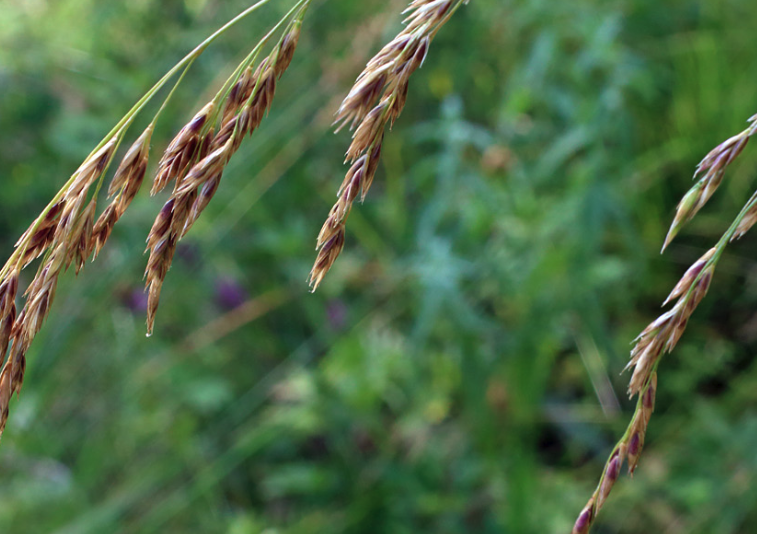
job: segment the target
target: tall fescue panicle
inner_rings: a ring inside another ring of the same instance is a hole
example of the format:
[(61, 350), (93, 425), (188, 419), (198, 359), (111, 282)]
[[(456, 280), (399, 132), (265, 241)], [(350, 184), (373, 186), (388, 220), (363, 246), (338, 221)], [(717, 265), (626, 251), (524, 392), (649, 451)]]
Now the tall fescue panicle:
[(152, 191), (160, 190), (173, 180), (176, 186), (156, 219), (147, 239), (147, 249), (150, 253), (145, 273), (145, 281), (148, 292), (147, 321), (148, 336), (152, 333), (162, 287), (178, 244), (206, 207), (217, 190), (225, 168), (245, 137), (257, 129), (272, 104), (277, 82), (291, 62), (299, 37), (304, 9), (295, 18), (271, 53), (254, 70), (249, 66), (244, 68), (229, 81), (230, 89), (223, 104), (218, 132), (214, 133), (212, 125), (217, 107), (216, 101), (210, 102), (180, 132), (166, 151), (165, 164), (160, 167)]
[[(637, 466), (646, 435), (648, 424), (653, 411), (657, 386), (657, 370), (661, 357), (674, 349), (686, 328), (689, 319), (709, 289), (717, 263), (729, 242), (741, 236), (757, 222), (757, 193), (755, 193), (717, 244), (700, 257), (683, 275), (664, 302), (663, 306), (674, 300), (675, 305), (648, 325), (635, 340), (626, 369), (633, 368), (628, 391), (630, 396), (638, 397), (635, 411), (625, 433), (615, 446), (605, 466), (599, 485), (574, 524), (573, 534), (586, 534), (604, 503), (617, 478), (623, 462), (627, 461), (629, 474), (633, 474)], [(757, 131), (757, 114), (749, 119), (750, 126), (740, 133), (717, 146), (698, 165), (695, 176), (702, 176), (694, 187), (686, 193), (678, 206), (675, 217), (665, 241), (664, 250), (680, 230), (710, 198), (722, 181), (727, 168), (742, 151), (750, 139)]]
[[(147, 169), (152, 135), (160, 111), (126, 152), (115, 171), (107, 192), (110, 202), (96, 218), (97, 197), (115, 153), (135, 118), (166, 83), (178, 73), (187, 69), (209, 44), (229, 28), (269, 1), (261, 0), (245, 10), (208, 38), (177, 64), (151, 89), (135, 105), (85, 160), (50, 203), (17, 242), (15, 250), (0, 272), (0, 354), (7, 355), (0, 371), (0, 435), (6, 424), (11, 395), (20, 391), (26, 366), (26, 353), (50, 311), (60, 275), (73, 264), (77, 275), (89, 256), (97, 257), (111, 233), (114, 225), (124, 213), (142, 186)], [(159, 214), (148, 239), (148, 247), (151, 251), (148, 267), (148, 282), (152, 309), (148, 319), (151, 330), (159, 292), (177, 242), (203, 210), (217, 188), (223, 168), (244, 137), (257, 127), (270, 106), (276, 82), (291, 61), (299, 36), (301, 21), (311, 0), (298, 0), (290, 11), (257, 46), (257, 51), (272, 34), (288, 23), (286, 33), (273, 52), (254, 72), (246, 68), (235, 72), (236, 90), (230, 91), (218, 134), (213, 132), (223, 91), (188, 123), (170, 144), (160, 160), (152, 189), (154, 194), (174, 181), (174, 192)], [(20, 272), (39, 256), (42, 260), (24, 295), (24, 304), (18, 313), (16, 303)], [(173, 91), (162, 102), (165, 107)]]
[(406, 27), (375, 56), (370, 60), (336, 113), (337, 132), (347, 124), (354, 131), (345, 162), (350, 162), (351, 166), (337, 193), (338, 200), (331, 210), (318, 236), (316, 248), (318, 254), (310, 274), (310, 285), (314, 292), (339, 255), (344, 245), (345, 235), (345, 222), (356, 198), (364, 199), (371, 185), (379, 163), (385, 127), (392, 125), (402, 112), (406, 101), (410, 77), (423, 63), (432, 40), (439, 30), (466, 0), (414, 0), (403, 13), (409, 13), (404, 22)]

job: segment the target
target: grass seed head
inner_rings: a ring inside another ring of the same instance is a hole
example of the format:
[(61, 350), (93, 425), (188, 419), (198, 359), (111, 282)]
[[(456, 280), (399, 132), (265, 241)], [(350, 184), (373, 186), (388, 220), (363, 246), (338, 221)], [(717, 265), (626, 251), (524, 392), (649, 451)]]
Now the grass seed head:
[[(458, 0), (414, 0), (403, 13), (409, 13), (405, 20), (406, 27), (370, 60), (337, 110), (334, 123), (337, 132), (347, 125), (355, 131), (344, 162), (353, 162), (338, 191), (338, 198), (319, 234), (317, 244), (318, 255), (310, 275), (311, 288), (315, 290), (337, 257), (344, 244), (344, 223), (358, 194), (364, 199), (375, 175), (380, 157), (383, 137), (387, 124), (393, 125), (406, 104), (410, 76), (424, 63), (432, 37), (447, 19), (453, 5), (461, 5)], [(339, 238), (332, 243), (338, 234)]]

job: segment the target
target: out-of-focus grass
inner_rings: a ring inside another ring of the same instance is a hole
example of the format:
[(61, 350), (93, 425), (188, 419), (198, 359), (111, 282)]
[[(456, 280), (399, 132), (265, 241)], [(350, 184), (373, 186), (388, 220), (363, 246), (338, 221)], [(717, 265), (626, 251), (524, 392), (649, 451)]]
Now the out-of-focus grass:
[[(439, 35), (423, 68), (414, 77), (406, 111), (386, 140), (383, 163), (369, 198), (350, 215), (346, 250), (315, 296), (305, 286), (316, 235), (345, 170), (341, 163), (349, 134), (330, 134), (331, 114), (365, 61), (397, 30), (401, 2), (328, 0), (311, 11), (294, 63), (283, 79), (270, 116), (235, 158), (212, 204), (187, 239), (166, 282), (155, 336), (145, 340), (141, 280), (144, 238), (161, 201), (141, 195), (118, 226), (99, 261), (62, 283), (50, 318), (32, 349), (23, 395), (15, 402), (0, 451), (0, 531), (17, 533), (184, 532), (370, 533), (567, 532), (598, 478), (604, 459), (630, 415), (622, 371), (631, 339), (652, 319), (678, 276), (720, 235), (753, 188), (756, 153), (747, 149), (714, 199), (662, 258), (657, 254), (677, 199), (687, 189), (695, 164), (710, 148), (738, 130), (755, 109), (757, 38), (748, 23), (757, 15), (757, 5), (748, 1), (470, 2)], [(60, 0), (4, 5), (0, 25), (0, 176), (3, 184), (0, 243), (5, 252), (80, 160), (139, 95), (184, 52), (245, 5), (244, 1), (96, 2)], [(679, 347), (661, 366), (658, 406), (635, 480), (622, 479), (602, 513), (596, 532), (745, 533), (755, 521), (756, 374), (751, 356), (755, 341), (753, 238), (747, 237), (728, 252), (709, 295), (694, 317)], [(157, 151), (287, 4), (281, 0), (229, 35), (200, 61), (154, 138)]]

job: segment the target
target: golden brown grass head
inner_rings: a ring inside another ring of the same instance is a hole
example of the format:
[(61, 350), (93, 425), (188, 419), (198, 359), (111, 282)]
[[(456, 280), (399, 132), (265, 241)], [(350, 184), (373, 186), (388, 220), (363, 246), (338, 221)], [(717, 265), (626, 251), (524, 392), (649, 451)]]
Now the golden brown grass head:
[[(6, 424), (11, 395), (20, 391), (26, 367), (26, 353), (50, 311), (60, 274), (73, 264), (78, 275), (89, 256), (98, 257), (116, 222), (124, 213), (140, 189), (147, 171), (151, 138), (158, 114), (124, 154), (108, 187), (109, 205), (96, 217), (97, 197), (115, 153), (135, 118), (168, 81), (189, 67), (214, 39), (267, 2), (263, 0), (245, 10), (198, 46), (176, 65), (138, 101), (73, 174), (68, 181), (17, 242), (15, 250), (0, 272), (0, 350), (5, 357), (0, 374), (0, 436)], [(178, 242), (210, 200), (217, 188), (223, 169), (243, 138), (256, 128), (269, 109), (278, 79), (290, 63), (299, 38), (301, 20), (309, 4), (309, 0), (298, 0), (292, 9), (255, 48), (255, 52), (234, 75), (229, 92), (225, 102), (219, 96), (202, 108), (171, 142), (159, 162), (152, 189), (156, 193), (175, 181), (173, 193), (159, 214), (148, 237), (149, 258), (146, 275), (149, 292), (148, 327), (151, 332), (162, 285)], [(18, 313), (15, 300), (21, 271), (31, 262), (42, 257), (35, 275), (24, 293), (24, 304)], [(269, 38), (288, 23), (285, 35), (270, 55), (253, 70), (249, 64)], [(225, 104), (218, 134), (213, 133), (220, 103)], [(172, 90), (163, 102), (162, 110), (172, 95)]]
[[(385, 128), (394, 124), (406, 104), (410, 77), (424, 62), (434, 35), (447, 21), (453, 12), (465, 2), (461, 0), (414, 0), (404, 12), (409, 14), (405, 20), (406, 27), (370, 60), (337, 110), (334, 123), (337, 132), (347, 125), (354, 131), (351, 143), (346, 153), (346, 162), (352, 163), (337, 194), (338, 198), (320, 232), (317, 247), (318, 254), (310, 274), (311, 291), (315, 291), (338, 256), (344, 245), (344, 223), (359, 192), (362, 201), (369, 190), (378, 167)], [(330, 238), (339, 234), (339, 246), (334, 246)]]
[(147, 239), (148, 261), (144, 277), (148, 293), (147, 332), (152, 333), (163, 284), (179, 242), (192, 226), (209, 203), (219, 186), (225, 168), (245, 137), (257, 129), (272, 104), (278, 79), (289, 65), (299, 40), (300, 24), (296, 19), (273, 50), (254, 70), (251, 66), (243, 69), (231, 86), (221, 107), (219, 128), (216, 134), (213, 128), (215, 101), (208, 104), (180, 131), (163, 156), (154, 184), (153, 192), (160, 190), (174, 179), (175, 185), (170, 197), (157, 217)]

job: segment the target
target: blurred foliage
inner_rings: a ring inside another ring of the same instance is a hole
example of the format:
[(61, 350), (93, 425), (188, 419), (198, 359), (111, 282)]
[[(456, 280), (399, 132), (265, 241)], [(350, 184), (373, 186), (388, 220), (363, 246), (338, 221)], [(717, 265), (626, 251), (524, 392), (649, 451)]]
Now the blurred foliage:
[[(0, 532), (29, 533), (411, 533), (566, 533), (596, 483), (606, 457), (633, 409), (625, 396), (628, 344), (659, 312), (659, 305), (686, 267), (714, 243), (752, 191), (757, 150), (746, 149), (714, 199), (663, 256), (657, 255), (673, 211), (699, 159), (757, 112), (757, 36), (752, 27), (757, 3), (748, 0), (470, 1), (441, 32), (411, 86), (407, 109), (385, 142), (384, 160), (369, 198), (350, 215), (346, 250), (316, 295), (305, 287), (317, 234), (345, 170), (341, 163), (350, 135), (329, 133), (332, 113), (369, 57), (398, 30), (403, 0), (321, 0), (311, 8), (293, 65), (282, 80), (270, 117), (235, 157), (214, 200), (185, 241), (164, 288), (155, 336), (145, 340), (141, 250), (162, 198), (137, 197), (96, 263), (62, 282), (51, 316), (31, 350), (23, 395), (14, 404), (0, 451)], [(205, 36), (249, 4), (240, 0), (4, 1), (0, 2), (0, 249), (7, 255), (17, 237), (93, 146), (156, 79)], [(727, 251), (711, 289), (675, 352), (661, 366), (657, 409), (637, 476), (620, 480), (594, 532), (747, 533), (757, 521), (757, 373), (752, 354), (757, 345), (757, 237), (747, 237)], [(153, 137), (157, 153), (291, 3), (278, 0), (220, 40), (198, 62)]]

